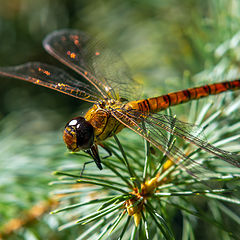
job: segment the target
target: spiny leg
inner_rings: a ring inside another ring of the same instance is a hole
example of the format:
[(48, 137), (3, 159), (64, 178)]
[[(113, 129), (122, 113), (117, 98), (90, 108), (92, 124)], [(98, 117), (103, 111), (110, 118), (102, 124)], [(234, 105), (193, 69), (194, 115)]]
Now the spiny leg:
[(83, 167), (80, 174), (80, 177), (82, 177), (84, 171), (87, 164), (93, 163), (96, 161), (92, 160), (91, 161), (85, 162), (83, 165)]
[(89, 149), (84, 151), (87, 153), (91, 156), (99, 169), (101, 170), (103, 169), (101, 164), (101, 160), (99, 156), (98, 149), (96, 144), (95, 144)]
[(111, 151), (108, 147), (101, 143), (97, 145), (101, 146), (105, 151), (106, 151), (108, 155), (107, 155), (101, 158), (104, 159), (108, 158), (112, 156), (112, 152)]

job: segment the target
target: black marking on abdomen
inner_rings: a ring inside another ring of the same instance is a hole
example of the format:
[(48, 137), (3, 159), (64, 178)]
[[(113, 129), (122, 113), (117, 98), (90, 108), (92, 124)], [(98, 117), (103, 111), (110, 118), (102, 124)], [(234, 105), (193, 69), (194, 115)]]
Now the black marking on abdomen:
[(171, 96), (170, 98), (169, 94), (163, 96), (164, 101), (169, 105), (167, 106), (171, 106)]
[[(211, 87), (210, 89), (209, 85), (205, 85), (207, 86), (204, 86), (204, 88), (207, 92), (210, 96), (211, 93)], [(207, 91), (207, 90), (208, 90), (209, 91)]]
[(189, 100), (191, 96), (190, 92), (187, 88), (186, 90), (183, 90), (182, 92), (187, 99)]

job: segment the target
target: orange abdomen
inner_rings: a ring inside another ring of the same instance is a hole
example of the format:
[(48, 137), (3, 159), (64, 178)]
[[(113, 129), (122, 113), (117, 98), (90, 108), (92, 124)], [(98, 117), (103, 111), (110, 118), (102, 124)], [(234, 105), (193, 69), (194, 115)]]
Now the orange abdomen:
[(157, 97), (145, 99), (143, 100), (133, 101), (128, 103), (128, 107), (130, 107), (134, 109), (137, 109), (144, 112), (155, 113), (165, 109), (171, 106), (177, 105), (183, 103), (211, 95), (215, 95), (223, 92), (232, 90), (232, 91), (240, 89), (240, 80), (236, 80), (232, 81), (224, 82), (221, 83), (211, 84), (199, 87), (186, 89)]

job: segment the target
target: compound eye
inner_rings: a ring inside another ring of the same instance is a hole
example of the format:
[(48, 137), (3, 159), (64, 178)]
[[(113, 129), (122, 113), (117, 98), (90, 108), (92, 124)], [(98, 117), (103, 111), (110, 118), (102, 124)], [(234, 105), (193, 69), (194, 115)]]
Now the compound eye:
[(89, 149), (93, 144), (94, 138), (94, 129), (92, 125), (87, 121), (86, 121), (84, 117), (78, 117), (71, 120), (66, 124), (63, 135), (63, 139), (67, 147), (72, 151), (76, 152), (76, 151)]

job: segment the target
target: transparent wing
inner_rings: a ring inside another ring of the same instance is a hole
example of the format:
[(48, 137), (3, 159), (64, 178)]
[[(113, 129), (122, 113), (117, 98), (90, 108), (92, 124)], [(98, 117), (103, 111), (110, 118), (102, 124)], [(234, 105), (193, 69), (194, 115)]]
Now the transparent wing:
[(197, 126), (182, 122), (173, 117), (166, 115), (156, 114), (152, 116), (143, 113), (139, 111), (133, 110), (116, 109), (116, 110), (112, 112), (113, 116), (120, 121), (120, 122), (140, 135), (166, 154), (172, 161), (181, 166), (188, 166), (190, 163), (193, 167), (194, 165), (193, 172), (191, 168), (190, 172), (197, 173), (204, 172), (199, 164), (185, 154), (178, 148), (175, 146), (169, 147), (169, 139), (167, 133), (170, 133), (187, 141), (193, 144), (227, 162), (235, 166), (240, 167), (240, 156), (220, 149), (215, 147), (204, 140), (199, 138), (201, 135), (201, 130)]
[(148, 141), (154, 146), (156, 147), (165, 154), (175, 163), (177, 167), (179, 167), (191, 175), (195, 177), (200, 177), (200, 176), (209, 174), (213, 175), (212, 171), (210, 171), (204, 168), (197, 162), (196, 162), (180, 150), (178, 147), (169, 145), (169, 139), (165, 131), (161, 130), (160, 131), (150, 130), (144, 119), (140, 115), (141, 122), (138, 118), (129, 116), (129, 113), (121, 110), (117, 110), (112, 112), (113, 116), (119, 121), (126, 126), (144, 138)]
[(187, 141), (208, 152), (225, 161), (235, 166), (240, 168), (240, 155), (226, 151), (223, 150), (213, 146), (205, 140), (204, 141), (204, 136), (202, 132), (202, 129), (198, 126), (180, 121), (175, 118), (168, 115), (156, 114), (152, 115), (154, 116), (148, 116), (145, 120), (150, 130), (151, 129), (156, 129), (156, 131), (165, 130), (170, 133)]
[(47, 87), (80, 99), (86, 101), (96, 103), (94, 102), (98, 101), (101, 97), (99, 93), (88, 85), (81, 82), (74, 78), (64, 71), (56, 67), (41, 63), (37, 62), (32, 62), (21, 65), (12, 67), (0, 67), (0, 75), (4, 75), (4, 76), (16, 78), (30, 82), (39, 85)]
[(139, 99), (139, 85), (131, 77), (129, 69), (121, 57), (110, 50), (104, 47), (101, 41), (91, 39), (82, 32), (75, 30), (66, 29), (66, 30), (55, 31), (46, 37), (43, 43), (45, 49), (53, 56), (83, 76), (98, 89), (105, 98), (110, 98), (118, 100), (124, 99), (129, 101)]

